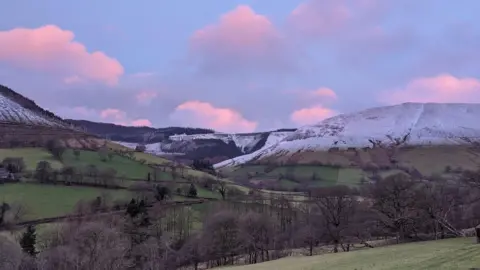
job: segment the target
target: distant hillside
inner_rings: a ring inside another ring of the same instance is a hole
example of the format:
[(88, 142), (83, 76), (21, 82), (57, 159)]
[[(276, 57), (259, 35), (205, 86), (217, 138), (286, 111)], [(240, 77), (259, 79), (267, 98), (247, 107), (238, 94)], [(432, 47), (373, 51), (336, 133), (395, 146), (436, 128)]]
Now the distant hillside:
[(32, 100), (20, 94), (5, 86), (0, 84), (0, 95), (7, 98), (23, 107), (24, 108), (29, 110), (33, 112), (44, 116), (50, 118), (54, 119), (58, 121), (62, 121), (64, 120), (53, 113), (40, 107)]
[(133, 148), (138, 144), (146, 144), (147, 152), (159, 155), (166, 155), (170, 154), (183, 155), (183, 159), (209, 159), (216, 162), (253, 152), (273, 143), (283, 138), (297, 129), (281, 129), (274, 131), (236, 134), (220, 133), (216, 133), (214, 130), (201, 128), (177, 127), (156, 128), (146, 127), (134, 127), (117, 125), (109, 123), (100, 123), (82, 120), (66, 120), (75, 125), (83, 127), (89, 132), (105, 137), (131, 148)]
[(58, 139), (66, 145), (73, 148), (96, 148), (101, 144), (100, 140), (96, 137), (84, 132), (82, 129), (66, 121), (49, 111), (42, 108), (30, 99), (5, 86), (0, 85), (0, 148), (4, 148), (8, 147), (12, 148), (30, 146), (44, 146), (46, 142), (52, 139)]
[(170, 136), (180, 134), (192, 135), (197, 134), (211, 134), (216, 132), (210, 129), (200, 128), (176, 127), (157, 128), (147, 127), (141, 127), (125, 126), (108, 123), (95, 122), (84, 120), (79, 120), (67, 119), (68, 122), (84, 128), (89, 132), (103, 137), (107, 137), (111, 140), (134, 143), (151, 143), (160, 142), (166, 139)]

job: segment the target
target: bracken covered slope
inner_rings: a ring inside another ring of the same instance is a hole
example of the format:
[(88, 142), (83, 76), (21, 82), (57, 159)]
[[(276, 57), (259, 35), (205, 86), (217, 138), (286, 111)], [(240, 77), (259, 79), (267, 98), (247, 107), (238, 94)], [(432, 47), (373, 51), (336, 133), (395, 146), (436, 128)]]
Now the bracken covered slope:
[(40, 107), (33, 101), (7, 87), (0, 85), (0, 147), (42, 146), (50, 139), (58, 139), (68, 146), (76, 148), (96, 148), (101, 142), (96, 137), (86, 133), (80, 128), (75, 126), (52, 113)]
[(256, 161), (268, 158), (292, 155), (303, 152), (320, 151), (330, 151), (334, 149), (369, 148), (398, 148), (410, 146), (468, 145), (475, 144), (480, 141), (480, 104), (463, 104), (453, 103), (449, 104), (431, 103), (405, 103), (398, 105), (374, 108), (354, 113), (339, 115), (325, 120), (315, 125), (302, 127), (277, 143), (261, 149), (251, 154), (242, 156), (216, 164), (216, 168), (246, 163), (252, 161)]

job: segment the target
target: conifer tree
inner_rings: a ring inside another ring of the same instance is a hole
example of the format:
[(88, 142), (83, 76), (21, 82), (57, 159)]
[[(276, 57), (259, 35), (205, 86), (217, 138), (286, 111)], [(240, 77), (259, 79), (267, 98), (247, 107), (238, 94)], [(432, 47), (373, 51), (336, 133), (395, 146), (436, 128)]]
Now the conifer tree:
[(36, 251), (35, 247), (36, 243), (36, 230), (34, 226), (33, 225), (29, 225), (26, 230), (23, 234), (20, 240), (20, 245), (23, 251), (31, 256), (35, 256), (36, 255)]

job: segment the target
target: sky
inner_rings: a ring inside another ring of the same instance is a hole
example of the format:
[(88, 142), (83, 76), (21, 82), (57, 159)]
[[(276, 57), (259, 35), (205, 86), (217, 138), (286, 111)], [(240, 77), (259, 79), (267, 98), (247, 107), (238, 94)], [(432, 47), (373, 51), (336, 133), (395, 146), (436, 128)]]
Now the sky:
[(16, 0), (3, 3), (0, 16), (0, 83), (34, 100), (40, 105), (62, 117), (137, 126), (186, 126), (211, 128), (221, 132), (250, 132), (315, 124), (326, 118), (367, 108), (409, 102), (446, 102), (465, 103), (480, 102), (480, 2), (476, 0), (252, 0), (163, 0), (122, 1), (104, 0), (67, 1), (63, 0)]

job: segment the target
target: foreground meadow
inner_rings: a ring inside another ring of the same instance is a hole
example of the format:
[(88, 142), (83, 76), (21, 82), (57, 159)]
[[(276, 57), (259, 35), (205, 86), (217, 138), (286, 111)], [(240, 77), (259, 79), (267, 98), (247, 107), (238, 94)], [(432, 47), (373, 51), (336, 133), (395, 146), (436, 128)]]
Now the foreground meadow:
[(451, 239), (402, 244), (343, 253), (321, 255), (309, 257), (291, 257), (273, 261), (252, 265), (223, 268), (221, 269), (242, 270), (353, 270), (429, 270), (446, 269), (450, 270), (459, 269), (474, 269), (476, 267), (480, 268), (480, 245), (475, 243), (474, 238), (457, 238)]

